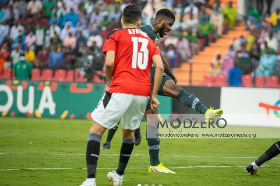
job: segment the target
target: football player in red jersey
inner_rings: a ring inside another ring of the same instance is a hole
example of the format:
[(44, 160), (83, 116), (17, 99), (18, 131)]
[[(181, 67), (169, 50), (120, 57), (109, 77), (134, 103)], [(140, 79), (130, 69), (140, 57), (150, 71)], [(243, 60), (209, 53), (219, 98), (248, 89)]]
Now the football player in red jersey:
[[(164, 69), (158, 48), (153, 40), (144, 32), (139, 29), (142, 22), (141, 14), (141, 10), (134, 5), (130, 4), (124, 8), (122, 20), (123, 29), (114, 30), (108, 36), (103, 47), (103, 51), (106, 55), (105, 67), (106, 79), (109, 88), (99, 102), (92, 114), (93, 123), (90, 129), (90, 133), (88, 138), (86, 156), (88, 178), (83, 182), (81, 186), (96, 186), (95, 177), (98, 159), (100, 151), (100, 144), (101, 138), (107, 128), (111, 128), (115, 126), (122, 117), (123, 138), (118, 167), (115, 172), (110, 172), (107, 174), (109, 181), (113, 181), (114, 186), (122, 185), (124, 172), (128, 162), (134, 146), (134, 132), (139, 126), (145, 111), (146, 105), (151, 95), (151, 109), (157, 109), (159, 102), (156, 97), (162, 78), (162, 74)], [(154, 80), (153, 88), (151, 88), (151, 67), (153, 63), (156, 69)]]

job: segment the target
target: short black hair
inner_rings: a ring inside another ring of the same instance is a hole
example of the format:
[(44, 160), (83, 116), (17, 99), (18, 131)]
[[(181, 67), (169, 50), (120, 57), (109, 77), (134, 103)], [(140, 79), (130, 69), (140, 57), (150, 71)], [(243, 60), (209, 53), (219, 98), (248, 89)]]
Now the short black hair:
[(162, 16), (170, 18), (175, 21), (175, 16), (173, 12), (171, 10), (167, 9), (160, 9), (156, 14), (156, 18), (158, 18)]
[(125, 24), (135, 24), (138, 22), (136, 21), (142, 20), (142, 14), (140, 8), (139, 8), (135, 5), (134, 4), (130, 4), (126, 6), (123, 11), (123, 19)]

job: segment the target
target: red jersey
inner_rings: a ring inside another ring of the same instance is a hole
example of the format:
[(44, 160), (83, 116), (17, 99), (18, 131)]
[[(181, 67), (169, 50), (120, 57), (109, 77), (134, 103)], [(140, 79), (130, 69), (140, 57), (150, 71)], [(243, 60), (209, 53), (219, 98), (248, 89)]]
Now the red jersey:
[(112, 93), (121, 93), (137, 95), (145, 96), (149, 96), (151, 91), (151, 80), (150, 76), (151, 72), (152, 58), (155, 55), (160, 55), (159, 51), (154, 41), (144, 32), (139, 29), (121, 29), (119, 30), (115, 30), (110, 33), (104, 43), (103, 50), (104, 54), (108, 51), (116, 51), (115, 62), (114, 60), (113, 78), (110, 86), (108, 91)]

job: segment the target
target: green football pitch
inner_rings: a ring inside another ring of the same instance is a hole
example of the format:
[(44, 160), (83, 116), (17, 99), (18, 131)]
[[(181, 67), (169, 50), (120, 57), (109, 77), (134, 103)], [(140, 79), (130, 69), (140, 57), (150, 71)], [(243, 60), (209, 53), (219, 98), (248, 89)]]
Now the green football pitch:
[[(160, 185), (165, 186), (204, 186), (233, 185), (240, 186), (244, 185), (249, 186), (261, 186), (265, 185), (274, 186), (280, 186), (280, 157), (277, 157), (264, 165), (258, 172), (258, 174), (252, 176), (244, 172), (243, 167), (247, 165), (260, 155), (278, 139), (177, 139), (162, 139), (161, 144), (160, 159), (165, 165), (176, 172), (176, 174), (166, 174), (148, 173), (147, 168), (149, 164), (149, 159), (146, 140), (145, 142), (145, 124), (142, 122), (142, 135), (144, 138), (139, 146), (135, 147), (124, 177), (124, 186), (156, 186)], [(0, 185), (20, 186), (76, 186), (82, 183), (86, 177), (86, 169), (85, 154), (88, 132), (91, 122), (86, 120), (33, 119), (31, 118), (6, 118), (0, 117)], [(107, 173), (115, 169), (117, 165), (121, 143), (121, 131), (118, 130), (112, 142), (110, 150), (101, 150), (96, 178), (98, 186), (109, 186), (113, 185), (107, 181)], [(103, 136), (102, 143), (106, 140)]]

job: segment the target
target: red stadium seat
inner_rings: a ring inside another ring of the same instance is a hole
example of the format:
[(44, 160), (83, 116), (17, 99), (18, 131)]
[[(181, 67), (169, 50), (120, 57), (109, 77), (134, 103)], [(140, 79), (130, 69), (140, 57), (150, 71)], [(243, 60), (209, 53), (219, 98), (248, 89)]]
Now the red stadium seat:
[(105, 81), (105, 80), (100, 78), (96, 75), (95, 74), (92, 80), (93, 82), (98, 83), (104, 83)]
[(255, 87), (264, 87), (265, 84), (265, 80), (266, 78), (262, 76), (259, 76), (255, 77)]
[(40, 79), (43, 80), (48, 81), (52, 80), (53, 74), (53, 70), (51, 69), (43, 69), (42, 74)]
[[(74, 70), (68, 70), (67, 73), (65, 80), (66, 81), (73, 81), (74, 75)], [(75, 71), (75, 82), (77, 80), (79, 75), (79, 71)]]
[(244, 87), (252, 87), (253, 86), (252, 79), (252, 75), (243, 75), (242, 78), (242, 82)]
[(85, 80), (84, 75), (82, 75), (80, 74), (76, 79), (75, 77), (75, 81), (78, 82), (85, 82)]
[(41, 70), (38, 68), (33, 68), (32, 71), (32, 75), (31, 80), (37, 81), (40, 80), (40, 76)]
[(266, 85), (265, 83), (265, 87), (278, 87), (278, 82), (279, 78), (276, 76), (269, 76)]
[(228, 85), (227, 81), (227, 77), (225, 75), (221, 74), (215, 77), (215, 82), (212, 84), (215, 86), (227, 86)]
[(55, 76), (54, 74), (53, 80), (58, 81), (64, 81), (66, 74), (66, 70), (62, 69), (57, 70), (55, 72)]
[(201, 84), (199, 85), (204, 86), (212, 86), (214, 82), (213, 80), (214, 80), (213, 76), (207, 75), (205, 75), (203, 80)]
[(0, 79), (11, 79), (11, 68), (6, 68), (8, 69), (5, 69), (3, 73), (0, 77)]

